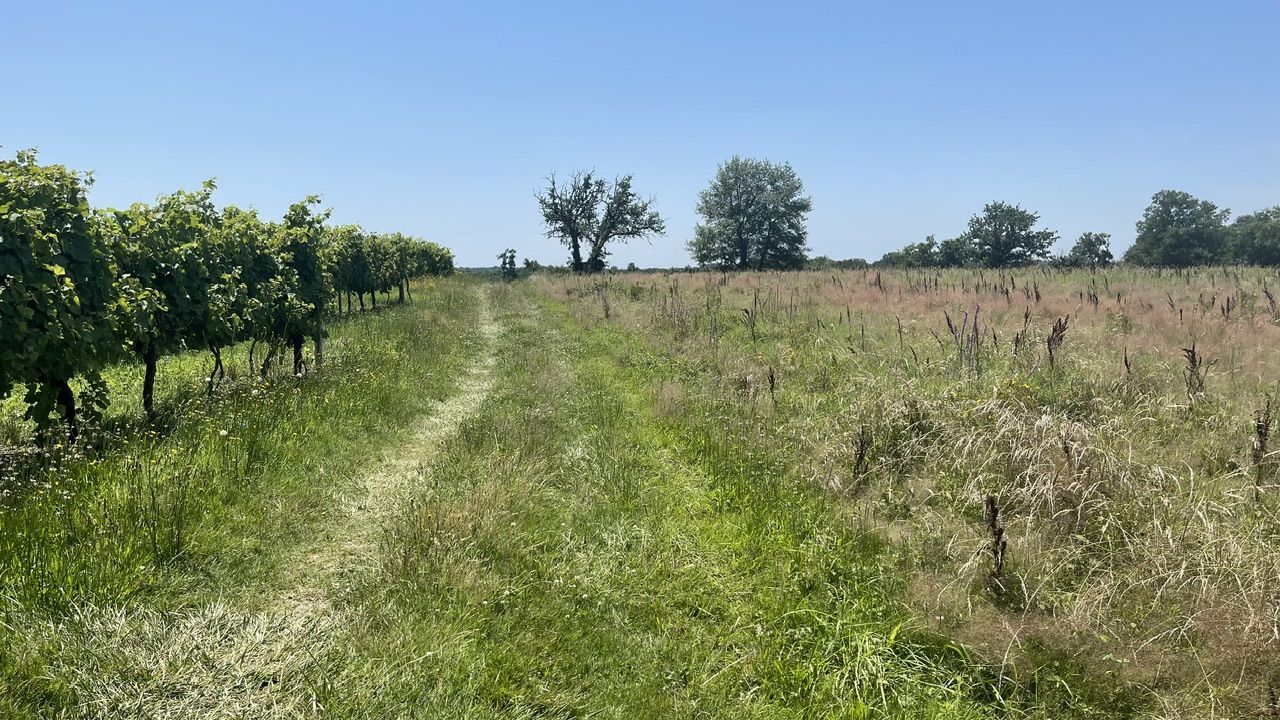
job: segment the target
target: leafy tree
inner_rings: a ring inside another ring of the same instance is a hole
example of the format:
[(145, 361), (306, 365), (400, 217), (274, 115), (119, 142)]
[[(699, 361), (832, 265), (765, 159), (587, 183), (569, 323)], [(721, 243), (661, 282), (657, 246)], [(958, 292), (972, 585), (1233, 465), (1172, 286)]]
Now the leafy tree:
[(786, 269), (804, 267), (807, 252), (805, 218), (812, 208), (811, 199), (802, 195), (803, 184), (790, 165), (736, 156), (720, 165), (712, 182), (700, 195), (697, 210), (705, 221), (695, 227), (694, 238), (687, 244), (691, 255), (701, 265), (725, 268)]
[(65, 423), (71, 443), (76, 441), (79, 427), (75, 394), (69, 380), (80, 375), (87, 380), (96, 406), (105, 399), (105, 387), (97, 373), (100, 367), (114, 356), (117, 346), (110, 320), (112, 269), (85, 196), (90, 178), (59, 165), (41, 166), (34, 151), (22, 151), (12, 160), (0, 160), (0, 386), (1, 397), (18, 384), (26, 385), (27, 413), (43, 432), (48, 430), (50, 413), (58, 412)]
[(1228, 229), (1228, 248), (1230, 257), (1233, 262), (1252, 265), (1280, 265), (1280, 204), (1260, 211), (1237, 218)]
[(500, 261), (500, 265), (501, 275), (504, 281), (509, 282), (515, 280), (518, 274), (516, 262), (516, 251), (513, 249), (506, 249), (497, 256)]
[(248, 275), (252, 264), (253, 240), (237, 232), (243, 222), (235, 208), (229, 208), (219, 214), (219, 227), (204, 238), (206, 277), (209, 283), (203, 308), (204, 314), (197, 331), (192, 333), (193, 347), (202, 345), (209, 349), (214, 361), (208, 380), (207, 393), (212, 396), (216, 381), (225, 374), (222, 358), (222, 349), (239, 341), (247, 330), (249, 312), (254, 301), (250, 288)]
[(1154, 195), (1142, 218), (1137, 224), (1137, 237), (1134, 244), (1125, 252), (1124, 261), (1140, 265), (1178, 267), (1213, 264), (1224, 258), (1226, 232), (1225, 223), (1230, 213), (1228, 209), (1220, 209), (1212, 202), (1200, 200), (1183, 191), (1163, 190)]
[(886, 252), (879, 260), (873, 263), (873, 266), (880, 267), (906, 267), (903, 252), (900, 250)]
[(1113, 257), (1110, 247), (1110, 237), (1109, 233), (1085, 232), (1080, 236), (1067, 254), (1055, 260), (1055, 264), (1065, 267), (1085, 267), (1092, 268), (1109, 266), (1113, 261)]
[(346, 299), (347, 313), (352, 311), (351, 295), (356, 294), (360, 308), (364, 309), (364, 294), (373, 291), (373, 279), (368, 257), (368, 237), (358, 225), (345, 225), (330, 229), (331, 238), (330, 243), (333, 249), (335, 260), (333, 268), (333, 286), (339, 298), (339, 307), (341, 311), (342, 297)]
[(855, 269), (862, 269), (868, 267), (867, 261), (861, 258), (835, 259), (824, 255), (809, 258), (806, 262), (805, 269), (810, 270)]
[(903, 267), (933, 267), (939, 264), (936, 238), (932, 235), (928, 235), (924, 241), (909, 244), (905, 246), (898, 252), (896, 264)]
[(420, 241), (417, 245), (417, 276), (433, 275), (438, 276), (444, 276), (451, 275), (454, 270), (454, 259), (452, 251), (436, 243), (429, 241)]
[[(640, 199), (631, 188), (632, 176), (628, 175), (609, 183), (589, 172), (576, 172), (567, 185), (560, 185), (552, 174), (547, 191), (537, 197), (549, 237), (560, 239), (570, 249), (570, 264), (573, 272), (603, 272), (610, 242), (660, 235), (665, 231), (664, 222), (652, 207), (654, 199)], [(584, 249), (588, 258), (582, 258)]]
[(320, 203), (320, 197), (312, 195), (290, 206), (277, 233), (285, 264), (296, 277), (296, 296), (298, 301), (283, 333), (293, 350), (293, 374), (300, 375), (303, 369), (303, 345), (306, 339), (313, 338), (316, 366), (323, 362), (323, 309), (331, 293), (331, 278), (324, 245), (326, 235), (324, 224), (330, 214), (328, 210), (318, 213), (312, 208)]
[(364, 295), (369, 295), (376, 308), (376, 292), (389, 293), (392, 287), (398, 288), (398, 301), (412, 300), (409, 281), (418, 277), (447, 274), (452, 271), (452, 253), (439, 245), (397, 233), (380, 234), (366, 233), (354, 224), (329, 229), (327, 242), (332, 259), (331, 268), (332, 286), (341, 312), (342, 300), (346, 296), (347, 313), (352, 310), (351, 294), (357, 295), (361, 311), (365, 309)]
[(959, 240), (971, 243), (975, 260), (983, 266), (993, 268), (1022, 266), (1048, 257), (1050, 248), (1058, 237), (1057, 233), (1048, 229), (1036, 230), (1035, 226), (1039, 220), (1038, 214), (1004, 202), (995, 202), (985, 205), (982, 214), (971, 217), (967, 231)]
[(254, 342), (250, 349), (251, 363), (258, 343), (265, 343), (268, 351), (260, 366), (261, 376), (266, 376), (277, 354), (277, 346), (286, 341), (296, 318), (304, 317), (309, 310), (300, 297), (298, 272), (291, 266), (291, 258), (285, 251), (282, 239), (283, 229), (280, 224), (262, 221), (254, 211), (226, 208), (223, 213), (224, 232), (236, 239), (241, 255), (242, 278), (246, 285), (248, 298), (245, 315), (245, 331)]
[(243, 333), (256, 342), (266, 342), (270, 349), (261, 369), (264, 375), (274, 355), (274, 345), (282, 339), (292, 316), (303, 313), (297, 293), (297, 276), (288, 266), (277, 239), (280, 226), (260, 220), (256, 212), (227, 206), (222, 213), (222, 230), (225, 251), (239, 270), (239, 278), (245, 289), (244, 299), (241, 305)]
[(974, 264), (976, 252), (972, 242), (965, 236), (945, 240), (940, 243), (936, 241), (935, 236), (929, 234), (924, 241), (908, 244), (900, 250), (887, 253), (876, 264), (882, 266), (919, 268), (924, 267), (962, 267)]
[(390, 233), (388, 237), (390, 244), (392, 259), (391, 265), (394, 283), (398, 294), (398, 302), (404, 303), (407, 299), (411, 300), (409, 285), (410, 279), (415, 276), (415, 261), (413, 243), (412, 239), (400, 233)]
[(938, 267), (966, 267), (975, 264), (978, 260), (978, 250), (970, 237), (964, 235), (944, 240), (938, 244), (936, 258)]
[(209, 269), (209, 238), (218, 228), (220, 218), (211, 200), (214, 183), (210, 180), (197, 192), (180, 191), (160, 197), (154, 205), (138, 203), (123, 211), (116, 211), (103, 216), (103, 229), (112, 249), (118, 272), (114, 313), (120, 337), (145, 365), (141, 404), (148, 416), (154, 416), (154, 385), (159, 357), (195, 343), (202, 347), (206, 342), (206, 324), (210, 321), (209, 290), (215, 281)]

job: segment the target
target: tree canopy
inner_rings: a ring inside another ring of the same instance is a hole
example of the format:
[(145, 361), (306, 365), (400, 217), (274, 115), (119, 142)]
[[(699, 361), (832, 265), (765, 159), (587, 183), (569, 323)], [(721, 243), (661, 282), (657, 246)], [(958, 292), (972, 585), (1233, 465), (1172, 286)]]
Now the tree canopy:
[(1040, 216), (1019, 206), (997, 201), (985, 205), (982, 214), (971, 216), (966, 233), (961, 236), (971, 247), (975, 258), (982, 266), (990, 268), (1015, 267), (1046, 259), (1052, 245), (1058, 238), (1058, 234), (1051, 230), (1035, 228)]
[[(0, 159), (0, 339), (0, 398), (19, 386), (25, 387), (27, 408), (41, 439), (48, 439), (58, 419), (64, 422), (70, 441), (76, 440), (82, 415), (92, 418), (108, 399), (98, 371), (105, 364), (131, 355), (144, 363), (143, 407), (153, 414), (152, 394), (159, 356), (185, 350), (208, 349), (215, 359), (208, 392), (222, 371), (221, 349), (243, 339), (266, 343), (268, 350), (262, 368), (265, 376), (280, 344), (293, 345), (295, 374), (301, 372), (303, 340), (314, 339), (316, 365), (321, 361), (325, 311), (352, 290), (370, 295), (399, 285), (404, 301), (409, 278), (452, 271), (452, 254), (442, 247), (397, 234), (369, 235), (352, 226), (336, 229), (324, 225), (329, 212), (315, 212), (316, 196), (291, 206), (282, 223), (263, 222), (254, 212), (231, 207), (219, 211), (212, 201), (213, 181), (193, 192), (181, 190), (122, 210), (91, 210), (86, 198), (89, 177), (58, 165), (40, 166), (34, 152), (22, 151), (12, 160)], [(80, 380), (80, 407), (71, 380)]]
[(1257, 212), (1241, 216), (1229, 226), (1227, 238), (1228, 252), (1233, 262), (1251, 265), (1280, 265), (1280, 204)]
[(113, 306), (116, 328), (121, 339), (144, 364), (143, 407), (148, 414), (153, 414), (153, 390), (158, 358), (187, 346), (206, 346), (206, 325), (211, 319), (209, 292), (215, 281), (210, 269), (215, 247), (204, 240), (217, 234), (220, 218), (211, 198), (215, 185), (210, 180), (197, 192), (180, 191), (160, 197), (155, 204), (136, 203), (126, 210), (105, 213), (100, 216), (104, 236), (113, 255), (118, 275), (116, 300)]
[(1054, 231), (1034, 228), (1040, 219), (1038, 214), (1004, 202), (994, 202), (985, 205), (982, 213), (971, 217), (966, 232), (959, 236), (938, 242), (932, 234), (921, 242), (909, 244), (900, 250), (886, 253), (877, 264), (887, 266), (916, 267), (958, 267), (977, 266), (993, 268), (1020, 266), (1046, 259), (1049, 254), (1049, 249), (1059, 236)]
[(611, 243), (659, 235), (666, 231), (664, 222), (653, 207), (654, 199), (641, 199), (632, 189), (632, 175), (626, 175), (610, 183), (595, 176), (593, 172), (575, 172), (567, 184), (560, 184), (553, 174), (548, 180), (548, 188), (537, 199), (546, 227), (546, 236), (558, 239), (570, 249), (570, 266), (574, 272), (603, 272)]
[(1134, 243), (1125, 253), (1124, 261), (1140, 265), (1178, 267), (1212, 264), (1225, 258), (1226, 223), (1230, 210), (1218, 208), (1214, 203), (1198, 199), (1185, 191), (1163, 190), (1156, 193), (1136, 226), (1137, 236)]
[(704, 221), (696, 226), (688, 247), (695, 261), (702, 266), (758, 270), (799, 268), (804, 266), (807, 255), (805, 216), (813, 209), (811, 199), (803, 195), (803, 184), (790, 165), (735, 156), (719, 166), (710, 186), (701, 192), (697, 209)]
[(28, 416), (43, 426), (55, 410), (65, 420), (73, 441), (79, 428), (70, 380), (78, 375), (89, 380), (90, 387), (101, 387), (97, 370), (118, 353), (110, 318), (113, 274), (110, 257), (101, 241), (85, 195), (91, 179), (60, 165), (40, 166), (33, 151), (22, 151), (12, 160), (0, 160), (0, 339), (0, 396), (6, 395), (18, 383), (27, 387)]
[(1087, 267), (1092, 268), (1109, 266), (1114, 259), (1110, 248), (1110, 237), (1109, 233), (1091, 232), (1085, 232), (1077, 240), (1067, 254), (1055, 259), (1055, 264), (1065, 267)]

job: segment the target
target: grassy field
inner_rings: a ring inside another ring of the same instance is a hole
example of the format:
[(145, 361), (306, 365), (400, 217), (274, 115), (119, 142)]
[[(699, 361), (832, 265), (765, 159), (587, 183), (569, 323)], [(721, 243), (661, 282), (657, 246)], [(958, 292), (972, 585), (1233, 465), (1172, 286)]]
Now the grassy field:
[[(1267, 432), (1280, 328), (1269, 290), (1276, 274), (1230, 269), (1164, 273), (1118, 269), (1100, 273), (897, 272), (544, 276), (505, 285), (453, 278), (414, 291), (415, 303), (338, 322), (323, 373), (261, 381), (237, 371), (209, 403), (202, 397), (206, 358), (172, 357), (161, 368), (163, 421), (148, 428), (134, 399), (110, 408), (102, 453), (10, 459), (0, 509), (0, 717), (204, 717), (867, 717), (1230, 717), (1269, 712), (1277, 681), (1277, 493)], [(133, 397), (138, 367), (113, 368), (108, 381)], [(9, 418), (0, 430), (15, 445), (25, 428)], [(248, 367), (242, 347), (227, 365)]]
[[(1275, 271), (1217, 269), (1165, 272), (1118, 269), (1104, 272), (876, 272), (618, 277), (604, 284), (572, 279), (542, 281), (543, 292), (569, 303), (583, 323), (606, 321), (631, 330), (679, 359), (691, 371), (671, 378), (660, 395), (670, 415), (700, 414), (708, 396), (719, 404), (722, 423), (842, 509), (851, 523), (883, 539), (883, 573), (918, 625), (952, 638), (1009, 676), (1057, 683), (1079, 698), (1111, 696), (1105, 707), (1171, 717), (1228, 717), (1275, 708), (1280, 572), (1273, 455), (1268, 438), (1280, 353)], [(1066, 324), (1051, 353), (1047, 344), (1059, 319)], [(998, 543), (1003, 557), (998, 577), (993, 548)], [(997, 511), (995, 538), (988, 503)]]

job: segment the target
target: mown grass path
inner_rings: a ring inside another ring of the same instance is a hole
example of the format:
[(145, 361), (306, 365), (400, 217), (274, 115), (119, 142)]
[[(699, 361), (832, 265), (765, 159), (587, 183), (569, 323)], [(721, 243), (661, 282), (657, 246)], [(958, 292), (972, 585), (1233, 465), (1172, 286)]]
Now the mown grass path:
[(64, 626), (74, 627), (84, 648), (92, 648), (93, 658), (61, 656), (62, 665), (49, 668), (77, 699), (76, 707), (63, 709), (68, 716), (126, 718), (265, 718), (306, 716), (321, 709), (314, 699), (328, 672), (321, 661), (334, 653), (333, 645), (345, 626), (343, 610), (334, 600), (342, 593), (346, 579), (377, 567), (379, 537), (384, 523), (413, 483), (420, 481), (428, 459), (460, 424), (474, 414), (492, 389), (493, 349), (498, 330), (483, 289), (476, 290), (482, 347), (448, 398), (423, 413), (405, 442), (384, 452), (381, 460), (332, 498), (337, 509), (310, 539), (286, 550), (281, 575), (270, 583), (235, 589), (220, 601), (168, 613), (143, 607), (79, 607)]
[(753, 448), (717, 392), (698, 390), (691, 370), (623, 328), (569, 315), (567, 308), (519, 286), (495, 291), (504, 327), (494, 395), (433, 460), (429, 483), (420, 483), (387, 529), (380, 572), (360, 578), (351, 595), (353, 625), (345, 652), (318, 698), (326, 717), (660, 718), (667, 717), (1006, 717), (1038, 714), (1030, 704), (1003, 702), (998, 694), (1015, 690), (944, 640), (912, 629), (905, 608), (895, 600), (876, 544), (816, 488)]
[(178, 612), (90, 609), (72, 620), (98, 648), (93, 662), (64, 652), (52, 672), (73, 685), (80, 704), (67, 716), (159, 718), (660, 718), (1105, 717), (1053, 688), (1036, 688), (1000, 677), (946, 639), (921, 631), (895, 596), (895, 581), (877, 542), (832, 498), (754, 441), (759, 426), (717, 379), (623, 327), (599, 320), (518, 284), (484, 287), (480, 326), (484, 346), (453, 394), (424, 416), (415, 433), (334, 500), (338, 508), (314, 539), (282, 552), (284, 572), (269, 585), (246, 585), (225, 600)]

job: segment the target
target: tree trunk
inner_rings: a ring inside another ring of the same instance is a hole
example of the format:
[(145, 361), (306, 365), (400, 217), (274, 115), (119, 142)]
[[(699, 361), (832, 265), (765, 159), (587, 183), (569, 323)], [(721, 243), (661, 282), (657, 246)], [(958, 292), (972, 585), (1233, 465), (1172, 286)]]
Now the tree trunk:
[(268, 344), (268, 351), (261, 366), (260, 374), (261, 378), (265, 380), (268, 376), (270, 367), (277, 350), (276, 343), (273, 341)]
[(215, 379), (220, 381), (224, 373), (221, 352), (220, 348), (211, 346), (210, 349), (214, 359), (214, 365), (208, 377), (207, 388), (207, 397), (212, 400), (215, 386)]
[(579, 240), (575, 238), (570, 238), (570, 245), (572, 265), (572, 269), (574, 273), (582, 273), (584, 269), (581, 253)]
[(314, 341), (315, 368), (319, 369), (323, 363), (324, 349), (324, 340), (323, 317), (318, 315), (316, 324), (317, 329)]
[(605, 245), (605, 241), (592, 241), (586, 269), (586, 273), (596, 273), (604, 271), (605, 267), (604, 255)]
[(75, 444), (78, 438), (78, 420), (74, 394), (66, 379), (52, 379), (48, 381), (56, 387), (56, 403), (61, 409), (62, 417), (67, 427), (69, 444)]
[(158, 353), (153, 341), (148, 347), (144, 353), (145, 370), (142, 397), (143, 408), (148, 419), (154, 419), (155, 415), (154, 408), (154, 383), (156, 374), (158, 358)]
[(406, 279), (404, 286), (405, 293), (409, 301), (412, 302), (412, 297), (409, 286), (409, 280)]
[(373, 309), (375, 310), (377, 309), (377, 305), (376, 290), (370, 293)]
[(365, 312), (364, 293), (358, 291), (357, 296), (359, 303), (359, 307), (361, 312)]
[(296, 377), (302, 373), (303, 365), (303, 349), (304, 337), (299, 335), (292, 338), (293, 354), (293, 372)]
[(405, 296), (404, 281), (403, 279), (399, 281), (397, 286), (398, 290), (398, 302), (402, 304), (405, 302)]

